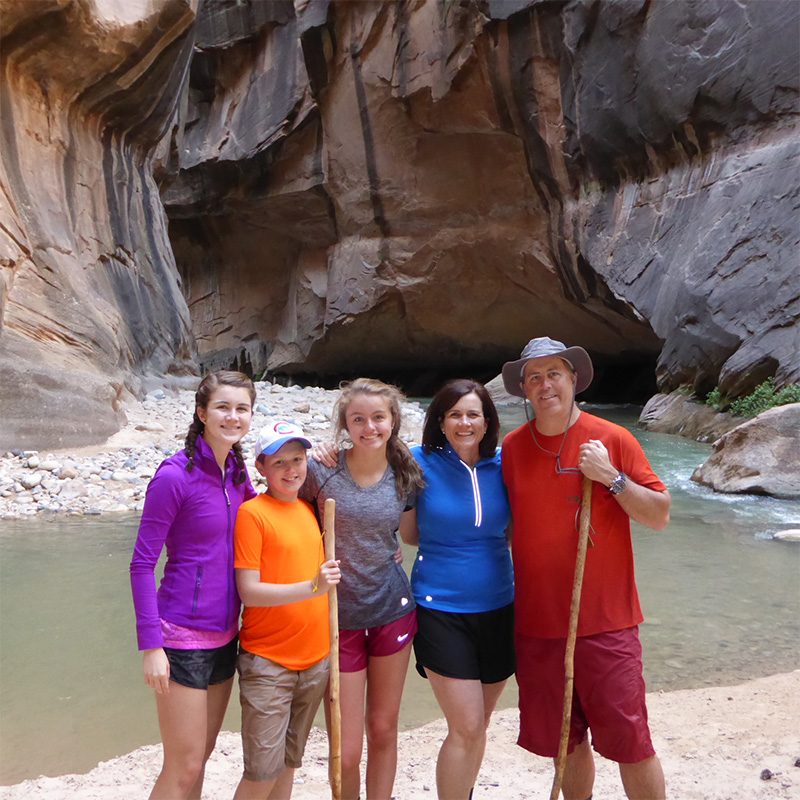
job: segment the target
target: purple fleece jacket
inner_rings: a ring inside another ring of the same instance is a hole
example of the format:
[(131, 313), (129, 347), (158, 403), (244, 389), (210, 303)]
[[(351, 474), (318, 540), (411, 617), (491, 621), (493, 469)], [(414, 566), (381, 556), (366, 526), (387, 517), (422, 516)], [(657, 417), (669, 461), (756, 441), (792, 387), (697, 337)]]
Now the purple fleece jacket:
[[(148, 486), (137, 539), (130, 567), (131, 584), (136, 615), (138, 645), (140, 650), (163, 647), (160, 618), (194, 630), (225, 631), (237, 620), (240, 610), (240, 601), (235, 584), (233, 562), (233, 532), (237, 511), (242, 502), (256, 496), (249, 478), (236, 486), (232, 481), (239, 471), (232, 453), (228, 455), (223, 476), (210, 448), (202, 437), (198, 435), (193, 468), (187, 472), (188, 457), (183, 450), (162, 462)], [(156, 593), (154, 569), (165, 544), (168, 557), (160, 587)]]

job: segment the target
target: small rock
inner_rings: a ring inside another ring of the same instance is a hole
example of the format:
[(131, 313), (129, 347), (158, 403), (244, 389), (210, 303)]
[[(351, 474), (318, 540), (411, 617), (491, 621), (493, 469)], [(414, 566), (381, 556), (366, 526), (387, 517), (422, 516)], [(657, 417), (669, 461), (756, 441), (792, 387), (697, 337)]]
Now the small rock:
[(128, 482), (136, 480), (137, 476), (133, 473), (125, 471), (115, 471), (108, 476), (110, 480), (121, 482)]
[(139, 431), (150, 432), (165, 432), (164, 426), (156, 422), (150, 423), (142, 423), (135, 426), (135, 429)]
[(787, 529), (773, 534), (773, 539), (784, 541), (800, 542), (800, 529)]
[(58, 469), (60, 465), (59, 462), (53, 459), (47, 459), (42, 461), (39, 465), (39, 469), (45, 471), (52, 472)]
[(31, 469), (35, 469), (39, 467), (40, 461), (38, 455), (33, 455), (28, 458), (26, 466)]
[(772, 771), (768, 769), (764, 769), (760, 774), (760, 779), (764, 781), (768, 781), (774, 779), (775, 775)]
[(88, 490), (86, 486), (82, 481), (76, 480), (67, 480), (63, 485), (61, 491), (60, 496), (63, 501), (68, 501), (76, 499), (76, 498), (86, 496)]
[(71, 465), (63, 465), (57, 472), (58, 477), (64, 479), (68, 480), (76, 478), (80, 474), (77, 468)]
[(24, 475), (20, 480), (20, 482), (25, 489), (32, 489), (40, 484), (43, 476), (40, 472), (38, 472), (28, 475)]
[(302, 403), (294, 408), (294, 412), (299, 413), (310, 413), (310, 403)]

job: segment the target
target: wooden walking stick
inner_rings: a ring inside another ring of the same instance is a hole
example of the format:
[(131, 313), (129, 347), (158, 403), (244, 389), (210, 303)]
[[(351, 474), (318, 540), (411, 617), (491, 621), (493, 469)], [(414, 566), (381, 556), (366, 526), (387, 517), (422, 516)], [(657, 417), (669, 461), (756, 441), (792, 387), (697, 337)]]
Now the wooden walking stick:
[(580, 528), (571, 602), (569, 624), (565, 656), (565, 689), (561, 732), (554, 779), (549, 800), (558, 800), (566, 762), (571, 716), (574, 681), (574, 653), (577, 633), (582, 585), (591, 521), (592, 481), (584, 475), (580, 519)]
[[(341, 718), (340, 695), (339, 638), (337, 586), (332, 586), (329, 591), (330, 663), (329, 693), (330, 703), (330, 755), (329, 774), (333, 800), (341, 800), (342, 793), (341, 778)], [(326, 560), (335, 560), (335, 499), (329, 498), (325, 501), (324, 518), (325, 552)]]

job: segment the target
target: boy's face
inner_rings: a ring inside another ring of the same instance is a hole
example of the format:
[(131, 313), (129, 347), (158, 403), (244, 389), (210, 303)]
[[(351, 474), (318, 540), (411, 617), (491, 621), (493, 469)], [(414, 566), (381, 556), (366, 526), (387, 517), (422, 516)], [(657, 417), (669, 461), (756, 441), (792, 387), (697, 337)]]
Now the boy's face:
[(257, 471), (267, 480), (268, 485), (267, 494), (279, 500), (291, 502), (296, 501), (298, 492), (305, 480), (307, 469), (307, 454), (306, 449), (297, 439), (286, 443), (274, 454), (260, 457), (256, 462)]

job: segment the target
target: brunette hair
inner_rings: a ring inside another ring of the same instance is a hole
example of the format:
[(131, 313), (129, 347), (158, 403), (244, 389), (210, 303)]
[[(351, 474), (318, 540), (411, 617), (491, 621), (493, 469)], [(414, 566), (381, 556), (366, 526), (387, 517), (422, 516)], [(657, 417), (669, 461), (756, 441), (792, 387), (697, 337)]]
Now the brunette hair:
[(333, 414), (335, 441), (340, 447), (347, 431), (346, 415), (348, 406), (356, 395), (365, 394), (384, 397), (388, 403), (392, 419), (392, 431), (387, 443), (386, 452), (387, 459), (394, 472), (397, 491), (401, 497), (407, 495), (424, 486), (421, 469), (412, 455), (408, 447), (399, 436), (402, 421), (401, 402), (406, 398), (398, 388), (378, 380), (366, 378), (359, 378), (348, 383), (341, 384), (341, 394), (336, 403)]
[[(215, 390), (222, 386), (230, 386), (247, 389), (251, 399), (251, 409), (257, 399), (254, 385), (251, 379), (241, 372), (221, 370), (207, 374), (199, 385), (195, 395), (195, 408), (192, 422), (188, 430), (185, 440), (184, 449), (188, 458), (186, 469), (190, 471), (194, 466), (193, 459), (196, 448), (197, 437), (204, 432), (205, 426), (197, 413), (197, 407), (206, 409)], [(232, 448), (238, 469), (234, 479), (234, 484), (239, 484), (245, 481), (247, 476), (241, 445), (238, 441)]]
[(461, 398), (468, 394), (475, 393), (481, 401), (484, 419), (488, 425), (485, 434), (479, 445), (479, 454), (481, 458), (488, 458), (494, 455), (498, 442), (500, 425), (498, 415), (493, 401), (484, 385), (472, 379), (453, 379), (444, 384), (436, 393), (427, 411), (422, 434), (422, 451), (428, 454), (435, 449), (441, 449), (448, 443), (442, 428), (442, 423), (446, 412), (455, 406)]

